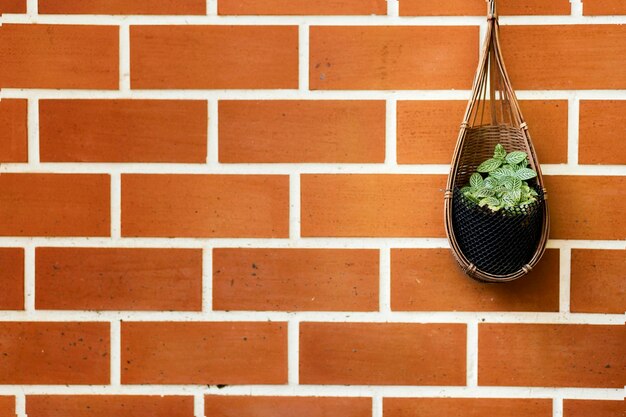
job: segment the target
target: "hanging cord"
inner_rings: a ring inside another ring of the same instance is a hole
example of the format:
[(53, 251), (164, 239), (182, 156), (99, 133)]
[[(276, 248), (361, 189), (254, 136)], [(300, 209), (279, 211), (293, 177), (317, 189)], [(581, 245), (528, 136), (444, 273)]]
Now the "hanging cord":
[(498, 18), (497, 17), (496, 12), (496, 1), (494, 0), (486, 0), (488, 4), (488, 9), (487, 11), (489, 20)]

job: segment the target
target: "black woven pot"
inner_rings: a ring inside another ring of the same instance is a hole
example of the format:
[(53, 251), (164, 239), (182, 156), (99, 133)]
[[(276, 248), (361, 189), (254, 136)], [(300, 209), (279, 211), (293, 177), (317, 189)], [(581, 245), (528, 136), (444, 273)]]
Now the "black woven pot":
[(541, 187), (534, 186), (538, 194), (536, 202), (522, 208), (509, 209), (495, 212), (486, 207), (481, 207), (464, 196), (459, 188), (455, 188), (452, 200), (453, 218), (453, 225), (458, 243), (465, 256), (480, 270), (495, 275), (504, 275), (512, 273), (521, 269), (532, 259), (541, 238), (543, 219), (543, 206), (545, 202)]

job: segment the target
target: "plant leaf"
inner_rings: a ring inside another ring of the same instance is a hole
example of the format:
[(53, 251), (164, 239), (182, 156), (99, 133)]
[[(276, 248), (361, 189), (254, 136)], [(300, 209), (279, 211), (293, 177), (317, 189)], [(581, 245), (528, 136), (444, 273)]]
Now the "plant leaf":
[(480, 199), (481, 198), (491, 197), (495, 195), (495, 194), (494, 190), (486, 188), (483, 188), (474, 193), (474, 195), (475, 197)]
[(519, 151), (514, 151), (506, 155), (506, 159), (505, 159), (508, 164), (514, 165), (519, 163), (526, 159), (527, 154), (525, 152)]
[(512, 179), (512, 188), (515, 189), (521, 189), (522, 185), (522, 180), (516, 177), (512, 176), (513, 177), (508, 177)]
[(506, 177), (502, 177), (500, 180), (500, 185), (505, 188), (505, 189), (510, 190), (514, 189), (513, 178), (514, 177), (508, 176)]
[(493, 159), (493, 158), (485, 161), (481, 164), (478, 166), (477, 171), (479, 172), (486, 173), (491, 172), (495, 170), (502, 165), (503, 161), (498, 159)]
[(505, 149), (501, 144), (497, 144), (495, 147), (493, 158), (496, 159), (504, 160), (507, 156), (507, 153)]
[(501, 204), (499, 200), (497, 198), (493, 197), (488, 197), (481, 200), (480, 199), (479, 206), (481, 206), (482, 207), (486, 205), (496, 207), (500, 205)]
[(492, 177), (486, 177), (488, 178), (484, 179), (484, 187), (489, 188), (494, 188), (498, 186), (498, 180)]
[(521, 191), (519, 190), (513, 190), (504, 194), (502, 199), (505, 204), (510, 206), (514, 206), (515, 205), (520, 201), (521, 197)]
[(529, 168), (522, 168), (515, 172), (514, 171), (514, 176), (515, 176), (521, 180), (526, 180), (531, 179), (537, 176), (537, 173), (533, 170)]
[(510, 168), (508, 166), (504, 166), (499, 168), (498, 168), (490, 172), (490, 175), (500, 181), (505, 177), (512, 176), (514, 175), (514, 171)]
[(475, 173), (471, 175), (470, 180), (470, 185), (475, 188), (482, 188), (484, 185), (484, 181), (482, 177), (479, 173)]

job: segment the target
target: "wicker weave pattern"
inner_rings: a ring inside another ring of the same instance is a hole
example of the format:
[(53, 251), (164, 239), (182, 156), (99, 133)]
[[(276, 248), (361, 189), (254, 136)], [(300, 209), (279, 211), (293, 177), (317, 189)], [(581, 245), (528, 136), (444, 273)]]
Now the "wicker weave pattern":
[[(547, 196), (539, 163), (525, 122), (505, 68), (500, 48), (495, 0), (488, 0), (488, 28), (473, 86), (472, 93), (460, 130), (453, 158), (445, 195), (445, 227), (452, 251), (457, 261), (466, 274), (477, 280), (487, 282), (507, 282), (524, 276), (536, 265), (544, 253), (549, 231), (549, 220)], [(538, 173), (537, 178), (530, 184), (540, 191), (542, 197), (534, 208), (532, 219), (538, 224), (529, 226), (528, 219), (524, 219), (524, 213), (519, 213), (519, 225), (525, 229), (515, 230), (510, 224), (498, 226), (498, 220), (493, 216), (468, 217), (465, 205), (455, 200), (464, 197), (454, 191), (466, 185), (479, 164), (492, 157), (494, 148), (498, 143), (503, 145), (508, 152), (519, 150), (527, 153), (530, 167)], [(489, 234), (509, 238), (507, 246), (494, 251)], [(494, 267), (489, 270), (478, 267), (477, 262), (483, 265), (502, 265), (508, 262), (508, 266)], [(484, 261), (484, 256), (501, 257), (493, 262), (478, 262), (478, 257)], [(512, 265), (519, 265), (519, 259), (525, 259), (516, 270), (510, 271)], [(524, 231), (532, 230), (535, 237), (523, 235)], [(463, 233), (460, 232), (462, 216), (467, 223), (463, 223)], [(482, 241), (474, 236), (483, 236)]]

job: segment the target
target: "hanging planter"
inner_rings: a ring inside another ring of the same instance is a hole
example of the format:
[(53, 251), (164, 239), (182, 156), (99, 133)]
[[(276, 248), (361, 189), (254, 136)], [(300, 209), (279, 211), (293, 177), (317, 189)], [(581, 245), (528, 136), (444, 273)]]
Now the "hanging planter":
[(538, 263), (544, 252), (549, 230), (549, 216), (546, 192), (541, 171), (529, 133), (507, 73), (500, 48), (495, 0), (488, 0), (488, 26), (472, 91), (456, 144), (445, 195), (445, 227), (453, 254), (465, 273), (476, 280), (487, 282), (508, 282), (524, 276)]

